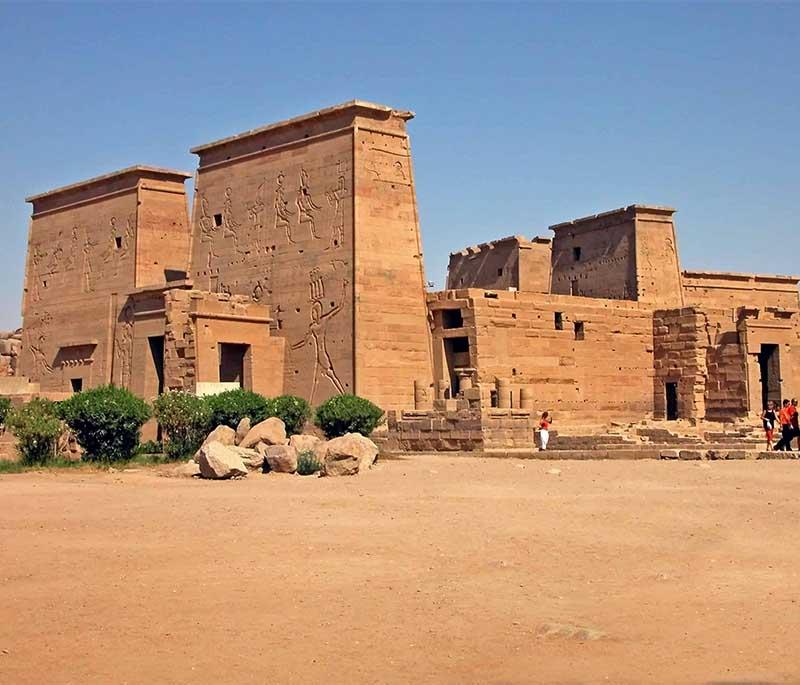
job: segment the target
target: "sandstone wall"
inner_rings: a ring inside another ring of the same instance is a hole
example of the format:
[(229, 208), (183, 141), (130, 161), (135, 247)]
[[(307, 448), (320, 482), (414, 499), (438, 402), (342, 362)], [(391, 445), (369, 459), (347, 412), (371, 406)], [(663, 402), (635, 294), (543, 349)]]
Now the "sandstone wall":
[(468, 288), (507, 289), (511, 288), (527, 292), (550, 292), (551, 253), (549, 240), (537, 237), (530, 241), (521, 236), (512, 236), (502, 239), (470, 247), (450, 255), (447, 282), (447, 289)]
[(552, 292), (597, 298), (634, 300), (656, 306), (681, 306), (683, 301), (675, 232), (672, 217), (674, 209), (641, 205), (632, 206), (551, 226), (554, 231), (552, 265)]
[[(139, 281), (164, 282), (164, 268), (186, 268), (185, 256), (174, 252), (175, 245), (187, 243), (183, 186), (187, 174), (146, 167), (131, 168), (28, 198), (33, 205), (29, 236), (23, 304), (23, 341), (18, 372), (40, 384), (42, 391), (64, 391), (107, 383), (116, 378), (130, 378), (132, 373), (130, 308), (127, 297)], [(148, 253), (147, 245), (155, 232), (173, 237), (163, 243), (147, 269), (138, 269)], [(170, 205), (173, 213), (164, 210), (160, 198), (167, 194), (174, 199)], [(146, 190), (149, 186), (159, 186), (158, 198)], [(148, 231), (140, 235), (138, 229), (142, 220)]]
[(756, 307), (776, 307), (795, 310), (800, 306), (798, 295), (798, 281), (796, 277), (714, 272), (684, 271), (683, 276), (684, 297), (687, 305), (693, 305), (717, 308)]
[[(551, 410), (570, 422), (587, 424), (619, 419), (639, 419), (653, 414), (653, 343), (652, 310), (636, 303), (538, 294), (460, 290), (431, 294), (428, 298), (434, 321), (434, 348), (435, 376), (441, 387), (454, 381), (453, 366), (470, 369), (471, 383), (479, 389), (482, 406), (488, 407), (495, 403), (501, 408), (521, 408), (536, 411)], [(457, 328), (445, 328), (443, 310), (458, 309), (464, 324)]]
[(201, 157), (193, 213), (192, 277), (197, 288), (234, 295), (245, 295), (270, 305), (276, 322), (275, 334), (287, 341), (283, 389), (317, 404), (334, 394), (358, 392), (387, 408), (413, 405), (413, 379), (430, 376), (429, 335), (425, 318), (423, 279), (412, 171), (405, 122), (411, 115), (363, 103), (349, 103), (193, 149)]

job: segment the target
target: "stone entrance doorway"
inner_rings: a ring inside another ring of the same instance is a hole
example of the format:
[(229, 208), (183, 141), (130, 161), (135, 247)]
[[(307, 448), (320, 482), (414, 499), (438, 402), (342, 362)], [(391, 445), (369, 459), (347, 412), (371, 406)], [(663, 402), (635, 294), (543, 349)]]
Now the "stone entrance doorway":
[(774, 402), (776, 407), (780, 407), (781, 401), (781, 383), (780, 370), (779, 347), (777, 344), (761, 344), (758, 359), (760, 375), (762, 407), (766, 408), (767, 402), (770, 401)]
[(224, 383), (229, 382), (238, 383), (240, 387), (244, 387), (244, 375), (245, 358), (250, 345), (242, 344), (220, 343), (219, 348), (220, 361), (219, 368), (219, 380)]
[(666, 382), (665, 386), (666, 404), (666, 420), (676, 420), (679, 418), (678, 405), (678, 382)]

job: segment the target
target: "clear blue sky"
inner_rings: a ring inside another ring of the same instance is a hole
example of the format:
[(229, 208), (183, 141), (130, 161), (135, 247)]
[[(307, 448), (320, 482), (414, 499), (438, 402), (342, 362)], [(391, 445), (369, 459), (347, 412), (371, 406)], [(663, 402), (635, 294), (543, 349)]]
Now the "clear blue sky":
[(195, 170), (188, 147), (356, 97), (416, 111), (410, 126), (428, 279), (442, 285), (450, 250), (515, 233), (547, 235), (550, 224), (634, 203), (674, 205), (683, 268), (798, 274), (800, 175), (800, 4), (406, 4), (33, 4), (0, 4), (0, 175), (3, 240), (0, 327), (18, 326), (29, 213), (24, 196), (137, 163)]

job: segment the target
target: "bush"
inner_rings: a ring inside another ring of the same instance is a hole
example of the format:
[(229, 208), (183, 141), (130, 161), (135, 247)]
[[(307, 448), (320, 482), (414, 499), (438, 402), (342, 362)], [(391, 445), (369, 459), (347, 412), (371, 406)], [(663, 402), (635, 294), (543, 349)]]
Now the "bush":
[(235, 389), (204, 397), (209, 411), (209, 420), (207, 426), (210, 431), (222, 424), (236, 429), (240, 420), (246, 416), (250, 418), (252, 425), (267, 418), (269, 408), (267, 399), (261, 395), (253, 392), (241, 389)]
[(164, 452), (170, 459), (178, 459), (190, 456), (200, 447), (208, 431), (209, 418), (211, 414), (207, 401), (192, 394), (184, 392), (167, 392), (160, 395), (153, 403), (154, 414), (168, 438), (164, 446)]
[(311, 408), (307, 401), (299, 397), (289, 395), (285, 395), (274, 398), (268, 400), (268, 417), (274, 416), (281, 419), (285, 424), (287, 436), (301, 433), (306, 420), (311, 416)]
[(57, 415), (55, 405), (46, 399), (34, 398), (30, 402), (10, 411), (6, 419), (8, 427), (18, 440), (17, 449), (23, 464), (41, 464), (51, 459), (55, 456), (58, 439), (64, 430), (63, 425)]
[(315, 455), (313, 451), (305, 450), (298, 454), (297, 461), (297, 473), (300, 475), (312, 475), (321, 470), (321, 464)]
[(7, 417), (11, 409), (11, 403), (10, 399), (6, 397), (0, 396), (0, 425), (5, 426)]
[(59, 412), (61, 416), (75, 434), (79, 443), (85, 450), (87, 459), (114, 461), (130, 459), (138, 445), (140, 428), (150, 418), (150, 411), (147, 404), (127, 390), (109, 385), (77, 393), (68, 399), (59, 403)]
[(315, 416), (315, 424), (330, 438), (337, 437), (348, 433), (359, 433), (368, 437), (381, 422), (383, 417), (383, 410), (378, 407), (367, 399), (352, 395), (341, 395), (332, 397), (324, 402), (317, 408)]
[(135, 450), (134, 455), (159, 455), (163, 453), (163, 446), (161, 442), (156, 440), (156, 441), (151, 440), (139, 444)]

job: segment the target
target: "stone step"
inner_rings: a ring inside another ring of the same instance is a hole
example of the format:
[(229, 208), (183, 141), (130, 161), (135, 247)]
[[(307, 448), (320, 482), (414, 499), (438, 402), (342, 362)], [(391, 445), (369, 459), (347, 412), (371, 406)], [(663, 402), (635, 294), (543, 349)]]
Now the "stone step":
[[(683, 461), (712, 460), (750, 460), (773, 459), (794, 459), (800, 457), (800, 452), (766, 452), (755, 450), (734, 450), (716, 451), (713, 457), (708, 456), (709, 450), (664, 450), (649, 448), (644, 448), (637, 450), (628, 450), (612, 449), (588, 451), (584, 450), (549, 450), (545, 451), (533, 450), (488, 450), (484, 451), (435, 453), (441, 455), (452, 457), (524, 459), (557, 461), (566, 460), (641, 460), (646, 459)], [(380, 456), (391, 459), (420, 454), (413, 453), (392, 452)], [(675, 452), (676, 455), (661, 456), (665, 453)]]

